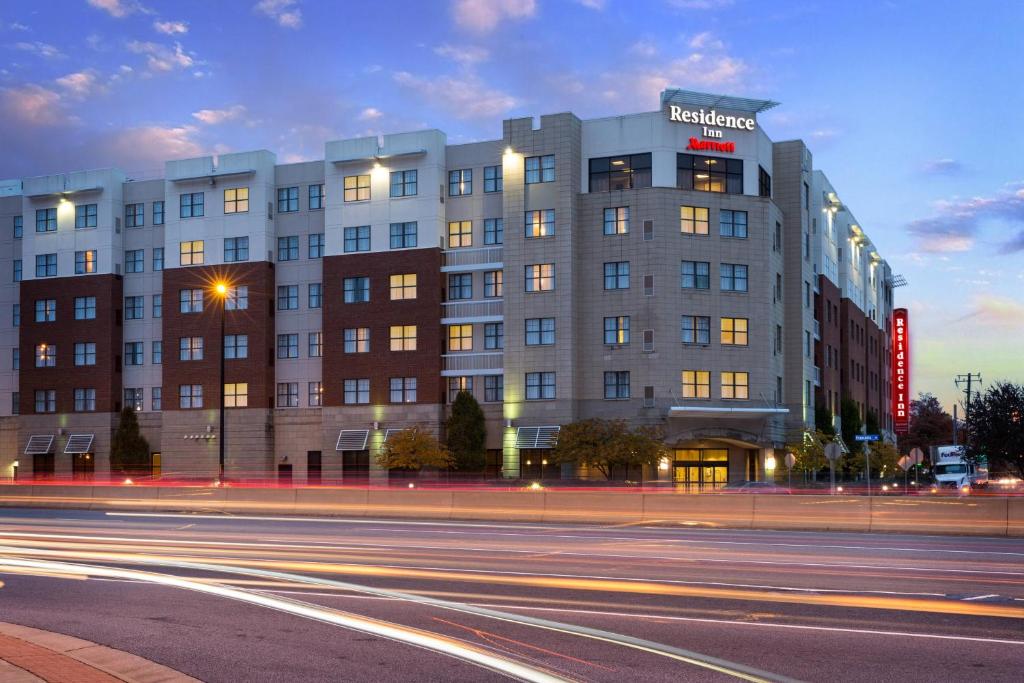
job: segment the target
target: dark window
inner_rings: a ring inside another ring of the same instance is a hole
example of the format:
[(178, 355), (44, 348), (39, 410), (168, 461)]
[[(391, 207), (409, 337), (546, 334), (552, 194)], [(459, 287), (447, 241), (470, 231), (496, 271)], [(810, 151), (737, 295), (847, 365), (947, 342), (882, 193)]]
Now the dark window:
[(770, 198), (772, 196), (771, 177), (765, 169), (759, 166), (759, 197), (766, 197)]
[(503, 168), (500, 164), (496, 166), (488, 166), (484, 167), (484, 193), (501, 192), (503, 189)]
[(390, 249), (417, 247), (418, 238), (418, 225), (416, 221), (411, 222), (393, 223), (390, 224)]
[(390, 173), (390, 196), (395, 197), (412, 196), (417, 195), (417, 170), (409, 170), (405, 171), (398, 171)]
[(126, 204), (124, 208), (125, 212), (125, 227), (128, 228), (144, 227), (144, 203), (135, 203), (133, 204)]
[(187, 193), (180, 195), (180, 218), (202, 217), (204, 214), (205, 204), (204, 193), (201, 192), (197, 193)]
[(311, 210), (324, 209), (324, 184), (317, 184), (308, 186), (309, 200), (309, 209)]
[(743, 160), (679, 153), (677, 157), (677, 186), (681, 189), (733, 194), (743, 194)]
[(630, 396), (630, 373), (627, 371), (612, 371), (608, 372), (604, 372), (604, 399), (628, 399)]
[(719, 213), (720, 223), (720, 236), (724, 237), (741, 238), (745, 238), (748, 236), (747, 227), (747, 212), (722, 209)]
[(297, 187), (278, 188), (277, 193), (277, 209), (278, 213), (295, 212), (299, 210), (299, 188)]
[(651, 187), (652, 182), (651, 167), (651, 153), (645, 153), (613, 157), (595, 158), (589, 160), (589, 192), (595, 192), (643, 188)]

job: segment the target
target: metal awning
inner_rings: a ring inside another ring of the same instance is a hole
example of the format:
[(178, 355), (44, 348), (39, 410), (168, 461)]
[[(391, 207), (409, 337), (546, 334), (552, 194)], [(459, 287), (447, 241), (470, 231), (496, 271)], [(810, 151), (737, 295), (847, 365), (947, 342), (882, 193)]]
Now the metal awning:
[(789, 408), (747, 407), (724, 407), (702, 406), (670, 406), (669, 411), (669, 417), (697, 417), (720, 418), (746, 418), (769, 417), (779, 415), (785, 415), (789, 413)]
[(389, 154), (380, 153), (366, 156), (335, 159), (330, 160), (331, 163), (338, 164), (375, 161), (380, 162), (397, 159), (422, 156), (428, 152), (425, 148), (413, 151)]
[(365, 450), (369, 434), (369, 430), (340, 430), (336, 446), (336, 451), (356, 451)]
[(64, 452), (66, 454), (81, 454), (90, 453), (95, 434), (71, 434), (68, 438)]
[(29, 437), (24, 453), (26, 455), (45, 454), (50, 453), (54, 438), (54, 435), (33, 435)]
[(203, 180), (217, 180), (215, 179), (236, 176), (242, 176), (255, 175), (256, 169), (244, 169), (240, 170), (219, 172), (215, 171), (196, 176), (168, 178), (168, 180), (176, 183)]
[(560, 426), (536, 426), (534, 427), (521, 427), (517, 428), (515, 447), (521, 449), (551, 448), (556, 444)]
[(64, 197), (79, 194), (87, 193), (102, 192), (104, 188), (101, 186), (92, 186), (94, 187), (75, 188), (29, 195), (27, 195), (27, 198), (32, 199), (40, 199), (52, 197)]
[(661, 93), (661, 100), (663, 105), (667, 103), (692, 105), (707, 107), (720, 107), (730, 110), (752, 113), (759, 113), (780, 105), (777, 101), (753, 99), (731, 96), (697, 92), (680, 89), (668, 88)]

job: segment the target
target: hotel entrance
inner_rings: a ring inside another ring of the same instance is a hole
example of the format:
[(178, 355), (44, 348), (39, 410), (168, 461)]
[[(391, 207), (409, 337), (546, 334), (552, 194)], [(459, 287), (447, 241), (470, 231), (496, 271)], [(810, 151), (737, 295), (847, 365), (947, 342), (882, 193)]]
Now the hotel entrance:
[(728, 449), (675, 449), (674, 456), (673, 482), (679, 487), (685, 490), (694, 492), (714, 490), (725, 486), (729, 480)]

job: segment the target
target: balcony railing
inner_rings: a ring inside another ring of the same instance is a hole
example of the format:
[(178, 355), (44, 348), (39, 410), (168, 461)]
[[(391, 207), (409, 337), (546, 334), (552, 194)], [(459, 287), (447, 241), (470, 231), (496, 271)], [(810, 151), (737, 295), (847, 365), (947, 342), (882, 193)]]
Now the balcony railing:
[(451, 249), (443, 251), (443, 267), (447, 270), (489, 266), (493, 264), (501, 264), (503, 260), (503, 246), (489, 246), (488, 247)]
[(503, 369), (503, 352), (498, 351), (453, 353), (443, 355), (445, 375), (494, 370), (497, 371)]
[(814, 383), (816, 387), (821, 387), (822, 377), (821, 368), (818, 366), (814, 366)]
[(443, 317), (442, 324), (450, 324), (457, 323), (460, 319), (471, 318), (487, 318), (500, 319), (503, 315), (503, 300), (499, 298), (492, 299), (465, 301), (451, 301), (443, 303)]
[(813, 322), (813, 329), (814, 339), (820, 341), (821, 339), (821, 328), (819, 320), (815, 319)]

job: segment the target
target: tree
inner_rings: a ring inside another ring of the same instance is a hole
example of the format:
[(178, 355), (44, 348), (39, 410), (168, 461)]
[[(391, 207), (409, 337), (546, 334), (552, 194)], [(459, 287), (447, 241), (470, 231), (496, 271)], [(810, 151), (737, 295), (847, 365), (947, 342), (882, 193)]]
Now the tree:
[(377, 463), (384, 468), (417, 471), (423, 468), (447, 469), (453, 465), (454, 461), (450, 454), (433, 435), (415, 426), (391, 435), (376, 456)]
[(451, 414), (446, 423), (447, 446), (454, 460), (456, 470), (468, 472), (482, 472), (486, 463), (486, 439), (485, 416), (476, 399), (467, 391), (459, 391), (452, 406)]
[(840, 409), (842, 437), (848, 448), (852, 448), (855, 441), (855, 435), (860, 433), (862, 424), (860, 414), (860, 410), (858, 404), (851, 397), (844, 397), (841, 401)]
[(822, 402), (818, 402), (815, 408), (815, 424), (816, 430), (823, 433), (832, 436), (836, 435), (833, 422), (833, 415), (830, 409)]
[(880, 425), (877, 413), (873, 410), (869, 409), (866, 414), (865, 425), (865, 432), (868, 434), (880, 434)]
[(976, 459), (987, 455), (990, 470), (1011, 472), (1019, 477), (1024, 477), (1024, 386), (1007, 382), (997, 382), (971, 401), (967, 451), (968, 457)]
[(651, 428), (630, 429), (624, 420), (587, 419), (562, 426), (550, 459), (557, 463), (569, 463), (597, 470), (610, 480), (613, 469), (621, 467), (627, 468), (646, 465), (656, 465), (666, 451), (658, 432)]
[(920, 448), (927, 457), (931, 446), (952, 444), (953, 426), (952, 417), (943, 409), (941, 404), (935, 396), (929, 393), (920, 393), (917, 400), (911, 401), (908, 433), (900, 439), (901, 451), (908, 453), (915, 447)]
[(121, 411), (118, 426), (113, 436), (111, 447), (110, 462), (111, 470), (130, 475), (138, 475), (151, 473), (150, 447), (147, 440), (141, 434), (135, 409), (126, 407)]
[[(824, 447), (834, 439), (834, 434), (827, 434), (820, 430), (811, 431), (807, 430), (799, 430), (791, 435), (786, 446), (786, 452), (794, 455), (796, 460), (793, 469), (813, 476), (821, 470), (828, 467), (828, 462), (824, 454)], [(780, 462), (776, 467), (777, 474), (784, 470), (784, 463)]]

